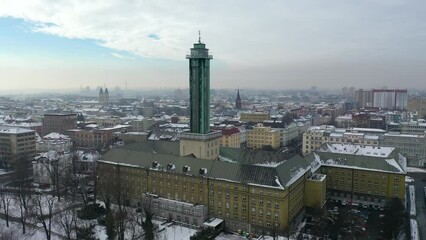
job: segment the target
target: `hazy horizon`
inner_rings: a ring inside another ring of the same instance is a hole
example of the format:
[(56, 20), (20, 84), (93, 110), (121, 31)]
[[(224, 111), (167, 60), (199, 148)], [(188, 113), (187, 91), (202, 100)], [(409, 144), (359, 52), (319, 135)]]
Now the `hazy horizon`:
[(132, 89), (188, 88), (188, 63), (185, 57), (194, 42), (198, 41), (198, 30), (201, 30), (201, 40), (206, 44), (214, 58), (211, 64), (211, 87), (221, 89), (304, 89), (313, 86), (323, 89), (338, 89), (342, 87), (377, 88), (384, 86), (391, 88), (422, 88), (426, 73), (426, 56), (421, 53), (426, 51), (426, 15), (426, 1), (383, 0), (339, 1), (335, 0), (307, 1), (277, 1), (260, 3), (256, 1), (223, 1), (205, 2), (187, 1), (177, 4), (171, 1), (127, 2), (108, 0), (99, 2), (38, 0), (23, 2), (8, 0), (0, 0), (0, 54), (1, 92), (29, 89), (78, 89), (82, 86), (108, 86)]

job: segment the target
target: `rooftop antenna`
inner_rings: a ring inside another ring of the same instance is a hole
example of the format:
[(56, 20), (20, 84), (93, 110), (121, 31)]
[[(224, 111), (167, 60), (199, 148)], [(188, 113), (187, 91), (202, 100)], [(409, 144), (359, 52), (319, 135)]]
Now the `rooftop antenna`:
[(201, 43), (201, 33), (199, 29), (198, 33), (199, 31), (199, 43)]

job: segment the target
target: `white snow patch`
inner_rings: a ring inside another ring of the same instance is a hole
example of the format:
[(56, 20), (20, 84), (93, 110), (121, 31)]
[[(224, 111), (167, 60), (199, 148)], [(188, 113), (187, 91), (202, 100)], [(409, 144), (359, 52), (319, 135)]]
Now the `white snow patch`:
[(411, 238), (409, 239), (413, 240), (417, 240), (421, 238), (419, 236), (418, 225), (417, 220), (413, 219), (410, 219), (410, 226)]
[(399, 172), (404, 173), (405, 173), (405, 172), (397, 162), (393, 159), (385, 159), (386, 163), (387, 163), (392, 166), (396, 168), (396, 170), (397, 168)]
[(410, 216), (416, 216), (416, 210), (415, 193), (415, 189), (414, 185), (410, 185), (409, 188), (410, 207)]
[(296, 181), (304, 174), (305, 174), (306, 171), (307, 170), (301, 167), (298, 169), (291, 169), (290, 172), (290, 177), (291, 177), (289, 181), (286, 183), (285, 187), (288, 187)]
[(265, 162), (263, 163), (254, 164), (255, 166), (270, 167), (276, 167), (282, 163), (283, 162), (278, 162), (273, 161), (269, 162)]
[(406, 168), (407, 172), (415, 172), (422, 173), (426, 173), (426, 169), (413, 167), (408, 167)]

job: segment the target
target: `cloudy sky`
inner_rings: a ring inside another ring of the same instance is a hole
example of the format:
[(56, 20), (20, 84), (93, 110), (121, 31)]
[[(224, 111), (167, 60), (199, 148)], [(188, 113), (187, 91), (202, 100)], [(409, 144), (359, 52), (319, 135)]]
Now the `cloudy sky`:
[(94, 87), (102, 85), (123, 87), (126, 80), (129, 88), (186, 88), (188, 84), (188, 63), (185, 57), (193, 43), (198, 40), (198, 30), (214, 57), (211, 67), (212, 88), (266, 88), (283, 89), (316, 86), (323, 88), (338, 88), (349, 86), (368, 88), (384, 86), (393, 87), (424, 88), (426, 81), (426, 0), (359, 0), (353, 1), (331, 0), (277, 0), (257, 1), (247, 0), (183, 1), (101, 0), (82, 1), (76, 0), (0, 0), (0, 90), (31, 88), (78, 88), (82, 85)]

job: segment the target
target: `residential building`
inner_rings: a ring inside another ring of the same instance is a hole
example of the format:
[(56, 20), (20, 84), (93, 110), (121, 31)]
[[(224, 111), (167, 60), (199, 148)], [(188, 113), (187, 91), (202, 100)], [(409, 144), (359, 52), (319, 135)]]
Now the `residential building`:
[(33, 175), (34, 183), (41, 184), (48, 184), (50, 185), (54, 183), (56, 177), (62, 177), (66, 176), (67, 171), (71, 171), (70, 167), (72, 166), (72, 154), (68, 153), (52, 151), (42, 153), (33, 159), (32, 163), (33, 167)]
[(355, 92), (355, 99), (358, 104), (358, 108), (369, 108), (373, 107), (373, 91), (371, 90), (366, 90), (360, 89), (356, 91)]
[(101, 149), (113, 144), (114, 142), (114, 133), (117, 132), (127, 131), (131, 127), (128, 125), (118, 125), (113, 127), (107, 128), (99, 128), (98, 125), (89, 125), (82, 129), (71, 129), (66, 132), (71, 138), (74, 146), (78, 148)]
[(297, 124), (295, 123), (285, 124), (285, 123), (281, 121), (271, 120), (265, 120), (267, 121), (263, 121), (263, 125), (269, 127), (271, 127), (271, 129), (279, 131), (280, 135), (280, 145), (282, 146), (286, 146), (291, 143), (297, 141), (299, 138), (299, 128)]
[(408, 94), (406, 88), (405, 90), (393, 89), (373, 89), (373, 107), (382, 109), (393, 110), (405, 110), (407, 109), (408, 99)]
[(218, 130), (221, 130), (222, 134), (222, 136), (220, 139), (220, 147), (225, 147), (240, 148), (241, 146), (241, 141), (240, 130), (236, 127), (225, 127), (220, 129), (215, 128)]
[(270, 120), (270, 113), (268, 112), (241, 112), (240, 116), (240, 120), (243, 122), (251, 122), (260, 123), (266, 120)]
[(278, 148), (280, 145), (280, 132), (277, 130), (271, 129), (271, 127), (264, 126), (263, 124), (259, 123), (250, 130), (246, 130), (247, 140), (247, 147), (257, 149), (262, 148), (266, 146), (269, 146), (274, 149)]
[(0, 168), (5, 170), (6, 172), (12, 170), (15, 166), (14, 164), (19, 160), (23, 160), (30, 163), (36, 155), (36, 134), (34, 130), (32, 130), (21, 128), (10, 127), (0, 126)]
[(37, 141), (36, 146), (37, 153), (38, 152), (47, 152), (51, 151), (60, 152), (70, 152), (72, 147), (72, 142), (70, 137), (69, 136), (57, 133), (50, 133)]
[(379, 146), (394, 147), (402, 154), (407, 158), (407, 164), (410, 166), (421, 167), (425, 167), (426, 161), (426, 135), (402, 134), (397, 132), (385, 133), (383, 139)]
[(316, 126), (309, 128), (309, 130), (303, 134), (303, 139), (302, 154), (306, 156), (307, 155), (323, 145), (325, 143), (350, 143), (356, 145), (379, 146), (380, 137), (384, 135), (386, 131), (381, 129), (363, 128), (358, 128), (340, 129), (330, 125), (325, 125), (321, 126)]
[(408, 99), (407, 110), (411, 112), (417, 112), (419, 118), (425, 118), (426, 114), (426, 97), (412, 97)]
[(74, 113), (70, 114), (50, 113), (52, 114), (44, 114), (43, 125), (43, 135), (46, 135), (53, 132), (63, 134), (65, 134), (66, 131), (70, 129), (75, 129), (77, 126), (77, 114)]
[(307, 158), (315, 158), (322, 163), (319, 172), (327, 176), (327, 197), (348, 203), (385, 206), (387, 200), (394, 197), (404, 200), (405, 195), (406, 158), (398, 152), (395, 148), (387, 147), (364, 146), (344, 144), (323, 144), (325, 145)]
[(143, 132), (147, 131), (155, 124), (155, 120), (151, 118), (141, 118), (143, 119), (139, 119), (131, 120), (130, 123), (131, 127), (131, 131), (136, 132)]

